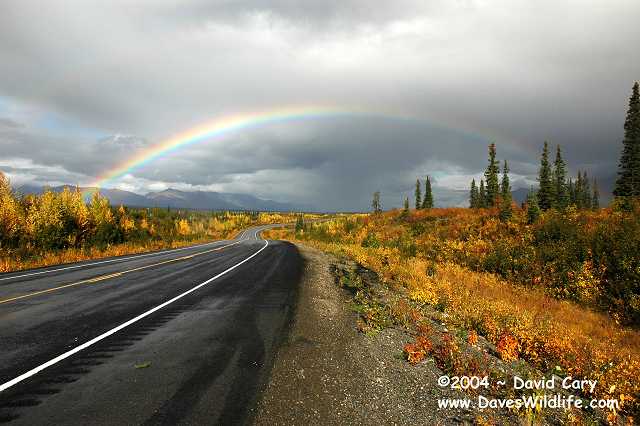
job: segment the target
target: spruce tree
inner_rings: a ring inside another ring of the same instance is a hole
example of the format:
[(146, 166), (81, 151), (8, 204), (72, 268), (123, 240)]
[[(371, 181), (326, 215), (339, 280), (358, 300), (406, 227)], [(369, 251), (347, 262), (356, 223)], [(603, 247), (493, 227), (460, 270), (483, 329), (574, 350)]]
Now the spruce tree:
[(576, 197), (575, 186), (573, 181), (570, 177), (568, 184), (569, 204), (570, 205), (576, 205)]
[(535, 223), (541, 213), (538, 203), (536, 194), (532, 187), (528, 193), (527, 200), (527, 219), (529, 224)]
[(485, 187), (483, 179), (481, 179), (480, 182), (479, 190), (478, 203), (478, 207), (481, 208), (486, 208), (488, 204), (487, 201), (487, 197), (485, 189)]
[(495, 205), (499, 192), (499, 165), (496, 159), (496, 147), (494, 142), (489, 145), (489, 163), (484, 173), (486, 182), (486, 195), (485, 202), (487, 207), (491, 207)]
[(537, 193), (537, 200), (540, 209), (545, 210), (551, 208), (554, 204), (552, 176), (549, 160), (548, 144), (545, 140), (541, 158), (541, 162), (538, 179), (539, 183), (539, 189)]
[(578, 209), (584, 208), (583, 207), (583, 196), (582, 198), (583, 190), (583, 182), (582, 173), (579, 169), (578, 173), (575, 186), (575, 204)]
[(566, 164), (562, 158), (560, 145), (557, 145), (556, 156), (554, 163), (553, 177), (554, 189), (555, 207), (559, 209), (565, 209), (569, 203), (569, 197), (566, 179)]
[(419, 179), (416, 180), (415, 191), (415, 208), (419, 210), (422, 206), (422, 202), (421, 195), (422, 197), (421, 190), (421, 184)]
[(426, 209), (433, 208), (434, 204), (434, 203), (431, 184), (430, 180), (430, 176), (426, 176), (425, 187), (425, 193), (422, 207)]
[(592, 208), (595, 210), (600, 208), (599, 195), (599, 190), (596, 179), (594, 177), (593, 184), (593, 189), (592, 204)]
[(470, 204), (470, 208), (478, 208), (479, 206), (479, 199), (478, 201), (479, 196), (478, 189), (476, 185), (475, 179), (472, 179), (471, 185), (469, 202)]
[(624, 131), (623, 147), (618, 168), (618, 176), (613, 193), (617, 197), (635, 197), (640, 196), (640, 95), (638, 82), (636, 82), (633, 87), (626, 118), (624, 125)]
[(500, 215), (500, 219), (504, 221), (509, 219), (512, 215), (512, 197), (510, 183), (508, 174), (509, 172), (507, 161), (505, 159), (503, 169), (503, 174), (501, 184), (501, 194)]
[(586, 170), (583, 174), (583, 178), (582, 201), (582, 208), (587, 209), (591, 209), (592, 207), (591, 190), (589, 181)]
[(404, 203), (403, 215), (407, 215), (409, 212), (409, 198), (405, 196)]

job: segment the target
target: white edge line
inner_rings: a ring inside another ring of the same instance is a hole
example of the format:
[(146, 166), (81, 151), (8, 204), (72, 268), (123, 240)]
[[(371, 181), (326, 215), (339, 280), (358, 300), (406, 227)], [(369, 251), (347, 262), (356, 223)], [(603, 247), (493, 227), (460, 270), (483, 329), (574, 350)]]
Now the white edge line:
[[(119, 258), (102, 261), (85, 264), (66, 267), (50, 270), (41, 271), (19, 275), (15, 275), (13, 276), (0, 278), (0, 281), (21, 278), (48, 273), (50, 273), (72, 269), (74, 269), (102, 264), (141, 258), (150, 256), (166, 254), (178, 251), (208, 246), (209, 245), (223, 243), (224, 240), (220, 241), (215, 241), (198, 245), (185, 247), (152, 253), (142, 254), (121, 258)], [(247, 229), (237, 236), (241, 241), (247, 231)]]
[(0, 385), (0, 392), (7, 390), (18, 383), (67, 358), (87, 348), (148, 316), (157, 311), (208, 284), (238, 267), (256, 256), (268, 247), (268, 241), (265, 239), (265, 245), (250, 256), (233, 266), (185, 292), (143, 313), (108, 331), (86, 342), (81, 345), (58, 356), (32, 369), (9, 381)]

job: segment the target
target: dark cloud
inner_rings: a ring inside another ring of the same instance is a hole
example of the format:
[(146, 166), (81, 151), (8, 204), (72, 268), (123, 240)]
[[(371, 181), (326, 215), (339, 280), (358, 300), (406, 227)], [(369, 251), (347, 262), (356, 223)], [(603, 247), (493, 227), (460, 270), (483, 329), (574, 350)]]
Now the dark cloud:
[(301, 104), (360, 106), (375, 112), (402, 111), (420, 119), (415, 121), (369, 118), (306, 120), (239, 132), (185, 149), (136, 170), (116, 184), (140, 191), (167, 184), (251, 193), (269, 197), (324, 204), (329, 209), (367, 208), (370, 192), (380, 188), (387, 204), (399, 205), (418, 175), (432, 174), (441, 201), (454, 204), (464, 201), (463, 181), (480, 173), (486, 163), (486, 143), (496, 140), (500, 158), (509, 158), (515, 184), (528, 187), (533, 181), (542, 141), (562, 144), (573, 174), (582, 167), (605, 182), (611, 182), (616, 167), (628, 94), (633, 81), (640, 78), (640, 57), (633, 50), (640, 38), (640, 3), (630, 0), (561, 2), (513, 0), (490, 2), (445, 0), (377, 2), (363, 0), (295, 1), (291, 0), (189, 1), (152, 0), (100, 2), (73, 0), (50, 2), (4, 1), (0, 15), (0, 63), (4, 64), (0, 87), (0, 141), (4, 171), (9, 171), (9, 161), (32, 160), (33, 169), (22, 169), (24, 180), (92, 179), (153, 144), (221, 115)]
[(23, 127), (21, 124), (14, 120), (8, 118), (4, 118), (0, 117), (0, 130), (5, 129), (13, 130), (19, 128)]

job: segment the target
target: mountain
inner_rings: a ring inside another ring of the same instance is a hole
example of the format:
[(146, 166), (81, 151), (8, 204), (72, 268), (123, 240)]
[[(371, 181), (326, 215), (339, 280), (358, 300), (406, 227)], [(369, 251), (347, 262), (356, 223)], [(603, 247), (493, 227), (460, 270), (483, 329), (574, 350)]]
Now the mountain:
[(282, 203), (271, 200), (262, 199), (251, 195), (244, 194), (197, 191), (192, 192), (182, 191), (170, 188), (166, 190), (147, 194), (146, 198), (151, 202), (153, 206), (161, 207), (168, 206), (179, 208), (212, 209), (221, 210), (252, 210), (275, 211), (282, 211), (301, 210), (301, 206), (297, 206), (289, 203)]
[[(152, 192), (145, 195), (140, 195), (132, 192), (116, 189), (102, 188), (99, 192), (109, 199), (112, 205), (124, 205), (138, 207), (184, 208), (202, 210), (247, 210), (270, 211), (292, 211), (311, 210), (307, 207), (260, 198), (247, 194), (226, 193), (203, 191), (182, 191), (170, 188), (164, 191)], [(40, 194), (44, 193), (44, 187), (29, 185), (25, 185), (16, 189), (21, 194)], [(85, 201), (89, 201), (98, 188), (86, 187), (80, 189), (84, 194)], [(75, 186), (63, 185), (50, 188), (53, 192), (62, 192), (66, 186), (75, 190)]]
[(512, 191), (512, 197), (513, 201), (520, 205), (521, 204), (525, 202), (529, 193), (529, 189), (525, 188), (519, 188)]
[[(109, 199), (112, 205), (122, 205), (146, 207), (148, 203), (145, 197), (132, 192), (115, 189), (103, 188), (105, 189), (100, 189), (100, 193)], [(45, 187), (30, 185), (25, 185), (16, 189), (18, 193), (25, 195), (28, 194), (43, 194)], [(94, 193), (99, 190), (98, 188), (90, 187), (83, 187), (79, 189), (83, 192), (85, 201), (89, 202)], [(51, 190), (55, 192), (62, 192), (65, 187), (75, 191), (75, 186), (67, 185), (60, 185), (62, 186), (50, 187)]]
[[(606, 178), (599, 182), (598, 181), (598, 185), (600, 193), (600, 205), (604, 207), (608, 205), (613, 199), (612, 193), (612, 189), (615, 181), (611, 178)], [(529, 189), (525, 188), (519, 188), (512, 191), (512, 197), (515, 203), (521, 204), (525, 202), (529, 193)]]

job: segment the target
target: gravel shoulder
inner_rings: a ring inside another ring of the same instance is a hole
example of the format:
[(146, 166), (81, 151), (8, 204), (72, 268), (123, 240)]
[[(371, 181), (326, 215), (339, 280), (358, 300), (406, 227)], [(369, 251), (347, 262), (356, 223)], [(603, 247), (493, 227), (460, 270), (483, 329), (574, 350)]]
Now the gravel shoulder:
[(322, 424), (391, 424), (402, 425), (429, 424), (471, 424), (474, 418), (471, 412), (437, 409), (437, 398), (462, 398), (462, 394), (437, 387), (436, 380), (442, 373), (431, 361), (412, 366), (402, 359), (401, 349), (412, 337), (397, 328), (388, 328), (372, 336), (359, 333), (356, 328), (357, 315), (351, 308), (352, 296), (336, 284), (330, 267), (337, 259), (315, 249), (297, 244), (305, 263), (296, 312), (290, 332), (277, 354), (270, 377), (252, 419), (257, 425)]

